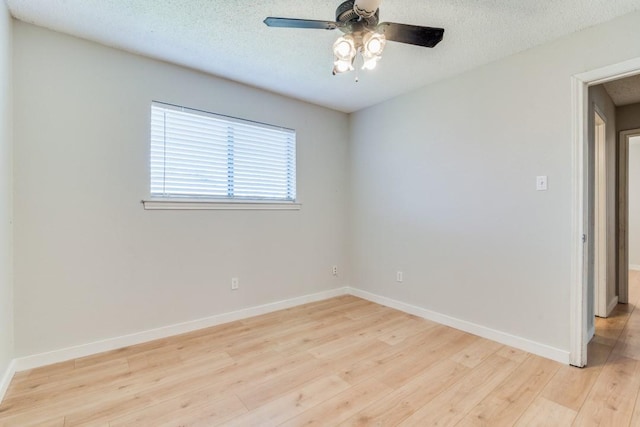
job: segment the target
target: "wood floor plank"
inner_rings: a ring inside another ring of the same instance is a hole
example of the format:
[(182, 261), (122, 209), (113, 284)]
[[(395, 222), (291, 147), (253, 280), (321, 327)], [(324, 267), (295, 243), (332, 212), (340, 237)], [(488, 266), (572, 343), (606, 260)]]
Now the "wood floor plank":
[(437, 326), (437, 323), (411, 316), (407, 321), (402, 324), (402, 326), (387, 332), (381, 334), (378, 339), (388, 344), (393, 345), (397, 344), (412, 336)]
[[(391, 376), (391, 369), (397, 370), (422, 359), (422, 356), (432, 352), (436, 347), (448, 352), (447, 357), (452, 354), (451, 349), (447, 344), (463, 337), (471, 337), (465, 339), (474, 339), (469, 335), (443, 326), (439, 326), (415, 335), (396, 345), (392, 346), (386, 351), (376, 354), (372, 357), (367, 357), (352, 361), (347, 368), (341, 370), (340, 375), (344, 380), (352, 384), (356, 384), (361, 381), (374, 375), (379, 377), (384, 375), (392, 381), (397, 382)], [(428, 365), (433, 363), (433, 359), (427, 361)], [(422, 368), (426, 367), (423, 362)]]
[(630, 313), (627, 307), (620, 305), (621, 308), (614, 309), (609, 318), (600, 318), (598, 317), (595, 319), (596, 331), (595, 335), (593, 339), (596, 342), (613, 347), (616, 343), (622, 332), (630, 316)]
[(214, 423), (222, 422), (241, 413), (246, 413), (247, 410), (239, 399), (234, 394), (226, 395), (218, 390), (211, 391), (204, 389), (193, 393), (187, 393), (159, 403), (145, 407), (124, 416), (109, 420), (109, 427), (123, 427), (139, 425), (155, 426), (166, 425), (176, 425), (176, 420), (181, 419), (187, 422), (198, 420), (201, 416), (203, 406), (208, 410), (215, 408), (216, 419), (209, 415), (209, 422)]
[(356, 385), (355, 385), (327, 400), (316, 405), (310, 409), (280, 425), (290, 427), (303, 425), (308, 426), (318, 426), (337, 425), (362, 409), (368, 405), (371, 401), (380, 399), (383, 395), (388, 395), (392, 390), (382, 383), (374, 379), (368, 379)]
[(470, 368), (473, 368), (477, 366), (484, 360), (492, 354), (496, 352), (503, 347), (501, 344), (487, 340), (477, 340), (477, 341), (452, 356), (450, 359)]
[[(211, 363), (204, 361), (197, 364), (185, 364), (176, 366), (169, 370), (165, 369), (159, 370), (154, 368), (134, 374), (129, 373), (117, 376), (104, 383), (81, 382), (73, 389), (37, 396), (34, 400), (13, 409), (6, 417), (6, 421), (19, 425), (31, 419), (47, 419), (55, 415), (64, 415), (78, 424), (96, 421), (101, 418), (109, 418), (115, 410), (123, 410), (140, 405), (146, 405), (161, 399), (165, 399), (184, 392), (186, 383), (191, 387), (205, 387), (211, 379), (228, 366), (232, 366), (230, 360)], [(73, 407), (73, 413), (68, 412), (69, 406)], [(5, 420), (0, 413), (0, 420)]]
[(341, 352), (359, 344), (363, 341), (378, 337), (381, 334), (398, 327), (402, 322), (406, 321), (406, 316), (386, 315), (377, 318), (375, 322), (368, 322), (369, 324), (365, 326), (359, 326), (357, 334), (350, 334), (309, 349), (308, 352), (318, 358), (331, 358), (332, 354)]
[(327, 371), (322, 363), (314, 359), (309, 360), (309, 361), (282, 372), (276, 379), (257, 379), (247, 383), (243, 386), (234, 388), (234, 392), (238, 395), (248, 409), (252, 410), (280, 397), (311, 381), (327, 375)]
[(360, 317), (354, 320), (347, 317), (338, 317), (342, 321), (337, 324), (332, 322), (324, 324), (322, 326), (309, 331), (303, 335), (296, 336), (285, 342), (279, 342), (278, 351), (285, 353), (293, 351), (306, 351), (326, 344), (332, 346), (328, 343), (350, 337), (355, 340), (361, 328), (365, 328), (372, 325), (379, 318), (378, 316), (387, 313), (374, 313), (370, 316)]
[(96, 401), (92, 400), (77, 408), (74, 412), (66, 416), (66, 421), (72, 425), (84, 425), (104, 422), (114, 419), (114, 412), (122, 415), (135, 412), (140, 409), (146, 409), (153, 406), (177, 399), (185, 395), (193, 395), (197, 396), (204, 395), (217, 397), (226, 394), (215, 382), (216, 375), (203, 374), (197, 377), (189, 375), (167, 373), (165, 378), (151, 389), (136, 389), (136, 393), (114, 393), (110, 395), (105, 394), (102, 398)]
[(388, 307), (373, 303), (370, 303), (369, 305), (358, 308), (351, 309), (345, 312), (345, 316), (353, 320), (356, 320), (373, 315), (379, 315), (383, 314), (392, 313), (396, 311)]
[(15, 387), (19, 386), (21, 382), (54, 375), (58, 373), (65, 373), (72, 372), (75, 367), (76, 360), (69, 360), (40, 368), (22, 371), (15, 374), (12, 380), (11, 386)]
[(29, 420), (25, 420), (20, 422), (14, 422), (10, 420), (5, 421), (0, 418), (0, 426), (5, 427), (65, 427), (65, 417), (54, 417), (52, 418), (45, 418)]
[(640, 386), (640, 362), (636, 360), (612, 353), (579, 412), (575, 422), (579, 426), (609, 426), (613, 427), (629, 425)]
[(446, 359), (441, 362), (427, 369), (407, 383), (373, 403), (344, 422), (342, 426), (366, 426), (370, 425), (391, 426), (397, 425), (417, 410), (428, 403), (443, 390), (448, 388), (462, 378), (470, 369), (451, 360)]
[(398, 360), (399, 364), (393, 363), (388, 364), (375, 372), (375, 377), (390, 387), (395, 389), (400, 387), (424, 370), (445, 358), (476, 342), (479, 338), (468, 334), (465, 334), (455, 339), (439, 343), (432, 343), (405, 355)]
[(373, 340), (361, 342), (359, 346), (350, 347), (342, 354), (334, 354), (331, 360), (320, 360), (288, 370), (278, 377), (277, 381), (270, 380), (254, 382), (236, 391), (237, 394), (249, 409), (253, 409), (289, 392), (306, 383), (319, 377), (325, 376), (329, 373), (339, 375), (343, 366), (348, 366), (356, 359), (371, 357), (385, 351), (390, 345)]
[(452, 426), (461, 421), (468, 412), (492, 391), (518, 367), (517, 363), (497, 355), (492, 355), (453, 385), (441, 393), (435, 398), (414, 413), (399, 425), (404, 426)]
[(559, 363), (531, 354), (523, 363), (518, 366), (514, 373), (501, 383), (467, 414), (463, 420), (457, 426), (464, 427), (479, 427), (483, 426), (500, 427), (512, 427), (561, 366)]
[(17, 398), (27, 395), (32, 395), (37, 392), (47, 393), (53, 389), (62, 389), (86, 378), (92, 381), (100, 380), (114, 374), (121, 374), (129, 371), (129, 364), (127, 358), (119, 358), (80, 368), (75, 368), (71, 371), (57, 372), (47, 376), (41, 376), (25, 380), (13, 385), (11, 392), (12, 397)]
[[(112, 395), (110, 399), (91, 403), (67, 417), (80, 425), (90, 421), (106, 419), (115, 410), (124, 411), (136, 406), (146, 406), (173, 398), (181, 394), (186, 390), (195, 390), (206, 389), (211, 393), (217, 392), (224, 393), (232, 392), (236, 388), (244, 387), (260, 380), (267, 381), (276, 377), (289, 369), (313, 360), (311, 355), (299, 354), (287, 358), (277, 357), (266, 359), (252, 366), (234, 364), (215, 369), (209, 366), (209, 371), (197, 365), (186, 370), (186, 366), (171, 371), (165, 370), (161, 373), (162, 377), (154, 387), (153, 393), (149, 393), (147, 389), (128, 385), (128, 393), (119, 393)], [(137, 392), (132, 396), (131, 391)]]
[(555, 375), (549, 382), (541, 394), (542, 397), (573, 410), (578, 411), (582, 406), (587, 396), (597, 379), (603, 367), (611, 352), (611, 347), (597, 342), (593, 342), (589, 344), (588, 353), (588, 365), (582, 369), (577, 369), (571, 366), (562, 366)]
[(630, 315), (613, 349), (613, 352), (626, 357), (640, 360), (640, 311), (634, 310)]
[(632, 414), (631, 423), (630, 421), (630, 426), (634, 427), (636, 426), (640, 426), (640, 392), (639, 392), (634, 406), (634, 410)]
[(521, 363), (528, 357), (529, 353), (512, 347), (504, 346), (495, 353), (495, 354), (513, 361), (517, 363)]
[(529, 407), (515, 425), (515, 427), (570, 427), (575, 419), (577, 412), (564, 406), (539, 396)]
[(245, 412), (246, 408), (233, 396), (224, 400), (220, 400), (204, 405), (198, 407), (196, 411), (186, 411), (183, 413), (175, 416), (165, 422), (153, 425), (156, 427), (209, 427), (223, 423)]
[(39, 407), (59, 406), (64, 402), (83, 399), (90, 400), (95, 397), (115, 391), (122, 393), (133, 393), (138, 389), (144, 389), (167, 380), (169, 372), (178, 372), (185, 377), (194, 376), (201, 376), (210, 371), (214, 371), (233, 365), (233, 360), (227, 356), (226, 358), (207, 359), (203, 360), (199, 359), (160, 370), (153, 366), (147, 369), (136, 372), (105, 371), (110, 375), (100, 375), (95, 380), (90, 377), (82, 376), (65, 380), (63, 388), (51, 390), (35, 391), (26, 396), (8, 396), (3, 404), (11, 405), (14, 412), (23, 412), (34, 406)]
[(350, 388), (350, 385), (336, 376), (322, 377), (295, 390), (263, 405), (242, 416), (234, 418), (224, 425), (241, 427), (248, 426), (254, 426), (279, 425), (311, 408), (324, 402), (336, 395)]

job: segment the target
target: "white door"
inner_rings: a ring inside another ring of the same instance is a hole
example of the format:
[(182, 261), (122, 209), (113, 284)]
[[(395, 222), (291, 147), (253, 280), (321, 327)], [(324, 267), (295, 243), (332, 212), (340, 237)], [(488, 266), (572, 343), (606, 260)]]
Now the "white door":
[(606, 172), (606, 123), (602, 115), (597, 110), (594, 113), (595, 158), (594, 183), (594, 293), (594, 311), (596, 316), (601, 317), (607, 317), (607, 238), (607, 222), (606, 213), (607, 209)]

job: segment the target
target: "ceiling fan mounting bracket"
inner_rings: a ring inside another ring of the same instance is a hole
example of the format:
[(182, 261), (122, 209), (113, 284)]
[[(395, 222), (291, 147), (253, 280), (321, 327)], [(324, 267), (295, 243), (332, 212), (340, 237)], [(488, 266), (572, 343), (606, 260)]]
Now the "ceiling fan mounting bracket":
[(336, 22), (339, 23), (338, 28), (345, 33), (351, 33), (362, 32), (366, 30), (375, 31), (377, 25), (379, 21), (379, 9), (376, 13), (369, 17), (362, 17), (357, 14), (354, 8), (354, 0), (346, 0), (337, 7), (336, 12)]

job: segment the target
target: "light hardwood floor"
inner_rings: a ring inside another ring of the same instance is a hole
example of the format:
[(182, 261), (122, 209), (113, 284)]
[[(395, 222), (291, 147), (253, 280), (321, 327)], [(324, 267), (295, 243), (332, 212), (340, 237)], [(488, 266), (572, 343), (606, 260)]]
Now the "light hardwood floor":
[(640, 298), (640, 272), (631, 272), (631, 304), (618, 306), (612, 318), (596, 320), (597, 333), (589, 349), (589, 367), (581, 369), (570, 367), (350, 296), (340, 297), (170, 338), (16, 374), (0, 409), (1, 426), (227, 426), (372, 425), (401, 426), (640, 426), (640, 311), (634, 309)]

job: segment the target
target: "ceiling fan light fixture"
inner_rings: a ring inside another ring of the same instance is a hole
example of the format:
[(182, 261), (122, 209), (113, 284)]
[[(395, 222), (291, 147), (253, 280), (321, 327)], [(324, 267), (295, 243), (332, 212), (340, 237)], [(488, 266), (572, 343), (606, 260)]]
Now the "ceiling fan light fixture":
[(351, 60), (355, 57), (356, 53), (355, 40), (351, 35), (346, 35), (338, 38), (333, 46), (333, 51), (338, 60), (351, 62)]
[(270, 27), (335, 30), (339, 29), (344, 35), (338, 38), (333, 45), (334, 60), (333, 75), (354, 70), (354, 65), (357, 55), (362, 56), (363, 64), (361, 69), (370, 70), (375, 68), (382, 55), (387, 40), (395, 42), (431, 48), (435, 47), (443, 38), (444, 28), (439, 28), (388, 22), (379, 23), (379, 6), (383, 0), (341, 0), (341, 4), (337, 7), (334, 21), (277, 17), (267, 17), (263, 22)]
[(379, 56), (369, 56), (363, 55), (363, 62), (362, 69), (365, 70), (372, 70), (376, 68), (377, 64), (377, 62), (382, 58)]
[(337, 58), (336, 57), (336, 61), (334, 63), (333, 73), (334, 75), (343, 73), (348, 72), (354, 70), (354, 68), (352, 64), (352, 60), (344, 60)]
[(371, 56), (381, 56), (384, 49), (386, 43), (386, 39), (384, 35), (374, 32), (369, 32), (364, 35), (363, 40), (363, 45), (364, 55)]

